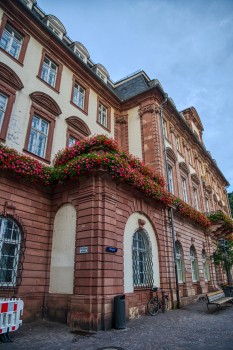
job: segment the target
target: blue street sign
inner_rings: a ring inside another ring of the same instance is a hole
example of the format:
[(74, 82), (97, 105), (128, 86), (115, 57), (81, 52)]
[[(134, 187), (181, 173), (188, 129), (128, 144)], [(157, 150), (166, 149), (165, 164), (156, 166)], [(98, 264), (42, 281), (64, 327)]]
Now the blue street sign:
[(112, 252), (116, 253), (117, 252), (117, 248), (107, 247), (106, 250), (108, 252)]

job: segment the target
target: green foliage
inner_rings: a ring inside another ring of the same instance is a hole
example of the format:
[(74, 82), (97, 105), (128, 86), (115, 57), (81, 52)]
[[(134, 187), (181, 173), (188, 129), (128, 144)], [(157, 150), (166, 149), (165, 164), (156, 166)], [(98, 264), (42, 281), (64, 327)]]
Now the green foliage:
[[(210, 256), (210, 258), (216, 266), (221, 266), (227, 273), (226, 265), (226, 261), (225, 257), (224, 248), (218, 243), (213, 242), (217, 247), (216, 251)], [(227, 239), (228, 243), (228, 247), (226, 248), (227, 258), (229, 270), (231, 270), (231, 269), (233, 265), (233, 242), (232, 238), (228, 238), (230, 239)]]
[(233, 192), (229, 193), (228, 192), (228, 196), (230, 207), (231, 213), (233, 217)]

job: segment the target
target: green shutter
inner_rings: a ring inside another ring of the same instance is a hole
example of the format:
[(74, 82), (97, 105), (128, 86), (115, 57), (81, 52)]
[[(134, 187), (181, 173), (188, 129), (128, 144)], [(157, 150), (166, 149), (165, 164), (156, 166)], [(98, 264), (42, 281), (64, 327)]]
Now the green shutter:
[(198, 260), (196, 257), (195, 262), (196, 276), (198, 283), (200, 280), (199, 273)]
[(181, 257), (181, 263), (182, 275), (183, 283), (186, 283), (186, 273), (185, 268), (184, 259), (185, 258)]
[(206, 261), (206, 266), (207, 276), (207, 280), (210, 281), (210, 276), (209, 263), (210, 262)]

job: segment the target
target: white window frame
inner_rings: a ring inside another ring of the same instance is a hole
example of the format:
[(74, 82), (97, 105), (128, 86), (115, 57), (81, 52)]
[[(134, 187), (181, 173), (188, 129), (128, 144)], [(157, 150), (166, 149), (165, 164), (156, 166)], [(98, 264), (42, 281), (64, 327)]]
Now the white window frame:
[[(73, 99), (73, 103), (79, 107), (79, 108), (84, 109), (85, 97), (85, 89), (75, 81), (74, 86)], [(82, 99), (81, 98), (82, 103), (80, 105), (80, 96)], [(82, 88), (83, 92), (81, 90)]]
[[(13, 57), (16, 59), (18, 59), (21, 51), (24, 38), (20, 33), (16, 30), (8, 23), (7, 22), (3, 31), (0, 43), (0, 47), (1, 47)], [(14, 43), (15, 42), (19, 45), (19, 49), (17, 51), (16, 55), (14, 55), (10, 52)], [(6, 36), (10, 36), (10, 40), (7, 43), (6, 48), (3, 47), (2, 41), (4, 37), (4, 33)], [(20, 41), (16, 37), (16, 35), (21, 38)], [(8, 30), (12, 31), (12, 33), (9, 32)], [(7, 27), (8, 29), (7, 31)]]
[(178, 135), (176, 138), (176, 140), (177, 150), (181, 153), (180, 143), (180, 139)]
[(197, 190), (194, 186), (193, 188), (194, 192), (195, 207), (196, 210), (199, 210), (198, 205), (198, 201)]
[[(20, 248), (21, 236), (21, 232), (18, 226), (13, 220), (8, 217), (5, 217), (1, 216), (0, 219), (0, 260), (1, 262), (2, 254), (2, 249), (4, 244), (11, 244), (15, 245), (14, 259), (13, 264), (14, 262), (13, 267), (12, 269), (8, 268), (4, 269), (1, 265), (1, 270), (10, 270), (12, 271), (11, 276), (11, 282), (1, 281), (0, 279), (0, 285), (5, 286), (14, 286), (16, 283), (17, 274), (18, 268), (18, 264)], [(12, 222), (12, 227), (10, 235), (12, 237), (8, 238), (5, 238), (7, 231), (5, 230), (6, 226), (6, 222), (8, 221)], [(18, 239), (13, 239), (13, 236), (15, 232), (15, 235), (18, 235)], [(17, 257), (16, 255), (17, 252)]]
[(209, 281), (208, 280), (208, 275), (207, 271), (206, 260), (205, 252), (203, 249), (202, 254), (202, 260), (203, 264), (204, 278), (205, 282)]
[[(34, 115), (33, 118), (35, 117), (35, 118), (39, 119), (39, 129), (37, 129), (32, 126), (33, 124), (33, 119), (32, 122), (30, 133), (28, 146), (28, 150), (32, 153), (42, 158), (45, 158), (46, 154), (47, 144), (48, 140), (49, 128), (49, 124), (47, 121), (36, 115)], [(39, 137), (40, 135), (44, 136), (46, 141), (45, 144), (43, 155), (38, 154), (38, 147)], [(36, 132), (37, 137), (36, 138), (36, 145), (30, 144), (30, 140), (32, 129), (35, 133)], [(43, 133), (40, 129), (41, 129), (41, 123), (42, 121), (47, 124), (47, 134)], [(35, 146), (35, 151), (34, 153), (31, 149), (30, 151), (30, 145)]]
[(101, 125), (103, 125), (106, 129), (107, 127), (107, 122), (108, 124), (107, 117), (107, 112), (108, 112), (106, 107), (100, 102), (99, 103), (99, 109), (98, 120)]
[[(41, 73), (41, 79), (42, 79), (46, 82), (51, 86), (54, 88), (55, 88), (57, 78), (58, 68), (57, 64), (56, 64), (46, 56), (45, 55), (44, 60)], [(50, 75), (51, 72), (55, 73), (55, 78), (52, 84), (49, 83), (49, 79)], [(47, 76), (43, 78), (42, 76), (43, 74), (44, 69), (46, 70), (47, 67)], [(56, 70), (52, 68), (52, 64), (56, 66)], [(48, 60), (49, 62), (50, 63), (46, 63), (45, 60)]]
[(208, 198), (205, 198), (206, 203), (206, 207), (208, 214), (209, 212), (209, 203)]
[(173, 194), (174, 194), (173, 181), (172, 171), (172, 167), (168, 165), (168, 176), (170, 188), (170, 192)]
[(0, 130), (1, 132), (2, 125), (4, 118), (5, 114), (8, 101), (8, 99), (4, 94), (0, 93), (0, 96), (5, 98), (6, 100), (5, 99), (5, 104), (2, 110), (1, 106), (0, 109), (0, 113), (2, 113), (2, 115), (0, 121)]
[(105, 77), (98, 69), (97, 71), (97, 75), (104, 81), (105, 81)]
[(197, 282), (197, 275), (196, 266), (195, 259), (196, 261), (195, 253), (192, 247), (190, 249), (190, 254), (191, 266), (192, 278), (192, 282)]
[[(72, 147), (76, 141), (73, 137), (69, 136), (68, 147)], [(72, 143), (72, 141), (73, 141), (73, 142)]]
[(181, 254), (179, 245), (176, 241), (175, 245), (176, 253), (177, 267), (178, 283), (183, 283), (183, 273), (182, 269)]
[(85, 63), (85, 57), (86, 56), (82, 55), (76, 48), (75, 52)]
[(183, 192), (184, 200), (187, 204), (188, 203), (187, 192), (186, 185), (186, 181), (182, 176), (181, 180), (182, 178), (182, 184)]

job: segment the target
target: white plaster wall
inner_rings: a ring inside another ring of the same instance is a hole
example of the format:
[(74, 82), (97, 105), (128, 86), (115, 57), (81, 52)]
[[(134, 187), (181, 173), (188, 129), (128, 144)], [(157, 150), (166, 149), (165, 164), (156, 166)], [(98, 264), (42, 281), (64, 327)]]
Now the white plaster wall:
[(64, 205), (60, 208), (56, 214), (54, 222), (53, 238), (52, 245), (52, 251), (50, 273), (50, 283), (49, 292), (54, 293), (73, 294), (74, 267), (75, 253), (75, 246), (76, 224), (76, 211), (73, 205), (68, 203)]
[(168, 147), (172, 148), (172, 144), (166, 139), (165, 138), (165, 143), (166, 147)]
[(152, 249), (153, 273), (154, 282), (154, 286), (160, 286), (159, 262), (158, 251), (158, 247), (155, 233), (153, 228), (150, 222), (146, 216), (135, 211), (129, 218), (126, 224), (124, 235), (124, 293), (133, 293), (134, 289), (133, 284), (133, 278), (132, 255), (132, 247), (133, 237), (135, 230), (139, 227), (138, 218), (146, 221), (145, 229), (147, 232), (150, 238)]
[(138, 107), (136, 107), (128, 111), (128, 128), (129, 152), (133, 154), (133, 155), (141, 158), (142, 160), (142, 151), (141, 134), (140, 117), (138, 113)]
[(196, 173), (194, 168), (189, 164), (190, 174), (192, 174)]
[[(59, 95), (36, 77), (38, 73), (41, 59), (43, 46), (32, 37), (31, 36), (28, 44), (24, 61), (24, 66), (22, 67), (2, 52), (0, 52), (0, 60), (12, 69), (20, 78), (24, 86), (22, 90), (17, 92), (16, 96), (16, 100), (13, 106), (12, 112), (7, 134), (6, 145), (15, 149), (20, 152), (23, 150), (27, 131), (31, 104), (31, 100), (29, 96), (32, 92), (41, 91), (52, 97), (57, 103), (61, 109), (62, 114), (56, 118), (56, 122), (53, 141), (51, 160), (58, 151), (66, 146), (66, 136), (67, 124), (64, 120), (71, 116), (76, 116), (82, 119), (87, 124), (91, 131), (91, 134), (104, 134), (114, 137), (114, 109), (111, 107), (111, 131), (110, 133), (96, 123), (97, 111), (97, 94), (92, 90), (90, 91), (89, 100), (89, 106), (88, 117), (79, 110), (70, 104), (73, 74), (64, 64), (61, 78), (60, 91)], [(0, 8), (0, 20), (2, 17), (3, 12)]]
[(183, 156), (182, 156), (177, 152), (178, 163), (179, 162), (185, 162), (185, 160)]

